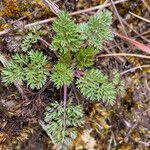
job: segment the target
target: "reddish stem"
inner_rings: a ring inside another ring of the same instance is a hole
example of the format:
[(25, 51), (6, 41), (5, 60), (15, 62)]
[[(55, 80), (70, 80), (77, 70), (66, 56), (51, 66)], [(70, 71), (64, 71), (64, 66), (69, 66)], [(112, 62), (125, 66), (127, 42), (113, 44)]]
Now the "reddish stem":
[(80, 75), (84, 75), (85, 73), (85, 72), (80, 70), (76, 70), (78, 74), (79, 72)]
[(80, 78), (86, 73), (83, 71), (79, 70), (75, 70), (75, 76), (79, 78)]
[[(47, 47), (48, 47), (48, 48), (52, 46), (47, 42), (47, 41), (42, 38), (38, 39)], [(58, 53), (55, 51), (52, 52), (54, 53), (56, 57), (58, 57)]]
[(67, 86), (68, 85), (64, 84), (64, 90), (63, 95), (64, 93), (63, 97), (64, 101), (64, 105), (66, 108), (67, 95)]
[(66, 129), (66, 110), (67, 96), (67, 85), (65, 83), (64, 86), (63, 96), (64, 102), (64, 132)]

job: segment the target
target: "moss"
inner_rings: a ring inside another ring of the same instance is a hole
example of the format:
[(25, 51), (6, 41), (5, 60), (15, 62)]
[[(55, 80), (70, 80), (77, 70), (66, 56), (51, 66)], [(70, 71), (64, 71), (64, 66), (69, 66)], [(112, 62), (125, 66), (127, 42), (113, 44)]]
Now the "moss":
[[(29, 14), (36, 10), (40, 9), (41, 8), (46, 5), (40, 0), (19, 0), (21, 1), (15, 0), (4, 0), (3, 7), (3, 8), (0, 12), (0, 17), (1, 15), (4, 19), (9, 20), (14, 20), (24, 16), (29, 16)], [(36, 14), (37, 15), (36, 18), (38, 17), (39, 18), (43, 18), (43, 16), (44, 16), (48, 17), (47, 16), (49, 13), (50, 12), (48, 8), (44, 9), (44, 10), (40, 12), (40, 16), (38, 13), (38, 15)], [(33, 19), (33, 16), (31, 16), (27, 18), (30, 20)], [(34, 18), (35, 20), (35, 17)]]
[(19, 17), (19, 9), (18, 4), (16, 0), (6, 0), (4, 1), (5, 5), (5, 6), (2, 12), (3, 15), (9, 18), (15, 18)]
[(86, 7), (90, 8), (88, 7), (99, 5), (104, 3), (106, 1), (104, 0), (93, 0), (95, 1), (91, 0), (79, 0), (78, 6), (81, 7), (88, 8)]
[[(0, 30), (3, 30), (9, 28), (9, 26), (6, 22), (4, 18), (0, 17)], [(2, 16), (1, 12), (0, 11), (0, 16)]]

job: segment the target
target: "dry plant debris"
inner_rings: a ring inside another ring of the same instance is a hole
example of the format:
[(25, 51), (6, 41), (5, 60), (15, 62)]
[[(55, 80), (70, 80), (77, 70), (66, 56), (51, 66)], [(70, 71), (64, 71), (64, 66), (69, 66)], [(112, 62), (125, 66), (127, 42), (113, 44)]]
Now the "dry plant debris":
[[(107, 7), (113, 14), (113, 23), (112, 30), (118, 33), (128, 39), (129, 43), (120, 36), (116, 35), (113, 41), (110, 42), (104, 41), (101, 53), (96, 56), (96, 60), (94, 64), (94, 68), (102, 69), (103, 73), (111, 77), (110, 70), (117, 69), (125, 79), (126, 87), (126, 94), (124, 98), (118, 99), (116, 105), (112, 107), (97, 103), (91, 103), (81, 96), (81, 94), (77, 88), (72, 85), (70, 93), (67, 94), (72, 96), (73, 102), (83, 104), (86, 113), (85, 114), (86, 125), (82, 128), (78, 128), (78, 136), (70, 147), (71, 150), (76, 149), (98, 150), (107, 149), (131, 150), (135, 149), (144, 150), (142, 149), (148, 150), (150, 145), (150, 133), (149, 128), (150, 108), (150, 73), (149, 48), (150, 44), (149, 23), (149, 2), (145, 0), (135, 0), (131, 1), (119, 0), (111, 0), (107, 1), (103, 0), (81, 0), (77, 1), (73, 0), (55, 0), (55, 7), (53, 7), (54, 1), (46, 0), (53, 6), (49, 7), (45, 5), (44, 0), (2, 0), (0, 3), (0, 59), (0, 73), (2, 73), (3, 67), (7, 65), (6, 60), (9, 60), (14, 53), (18, 51), (22, 40), (27, 33), (28, 28), (36, 24), (42, 24), (42, 29), (46, 32), (33, 47), (40, 49), (48, 56), (49, 64), (45, 66), (50, 72), (57, 58), (57, 53), (50, 53), (48, 49), (55, 33), (52, 31), (50, 22), (54, 21), (56, 16), (54, 13), (57, 13), (57, 8), (68, 10), (72, 16), (73, 14), (77, 23), (87, 22), (89, 18), (102, 8)], [(39, 90), (30, 90), (27, 85), (20, 86), (15, 81), (15, 86), (6, 86), (2, 81), (2, 75), (0, 75), (0, 150), (21, 149), (39, 149), (43, 150), (48, 149), (56, 149), (54, 144), (45, 133), (47, 130), (39, 127), (39, 118), (43, 118), (44, 107), (58, 99), (63, 99), (63, 89), (58, 90), (53, 87), (51, 81), (47, 81), (43, 87)], [(137, 51), (141, 49), (145, 51)]]

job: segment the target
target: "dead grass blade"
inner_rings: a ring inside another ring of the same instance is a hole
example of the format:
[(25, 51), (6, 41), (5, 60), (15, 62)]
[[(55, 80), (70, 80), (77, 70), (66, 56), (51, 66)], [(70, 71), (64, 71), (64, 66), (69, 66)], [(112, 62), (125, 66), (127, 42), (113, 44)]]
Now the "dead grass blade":
[(140, 65), (142, 66), (135, 67), (122, 72), (121, 75), (123, 75), (129, 72), (133, 72), (138, 69), (145, 68), (150, 68), (150, 65)]
[(138, 49), (142, 50), (142, 51), (147, 53), (150, 54), (150, 47), (146, 46), (143, 44), (139, 42), (127, 37), (120, 34), (112, 31), (113, 34), (116, 35), (121, 38), (127, 41), (138, 48)]
[[(83, 13), (85, 13), (96, 10), (107, 7), (111, 6), (111, 3), (107, 3), (107, 4), (100, 5), (93, 7), (82, 10), (76, 11), (69, 14), (71, 15), (74, 16), (72, 15), (77, 15)], [(52, 17), (54, 18), (51, 18), (39, 21), (25, 25), (24, 28), (27, 29), (34, 26), (43, 24), (54, 21), (56, 18), (57, 17)], [(12, 31), (11, 29), (6, 29), (2, 31), (0, 31), (0, 36), (4, 35)], [(114, 4), (117, 4), (122, 3), (126, 1), (129, 1), (127, 0), (117, 0), (119, 1), (115, 1)]]
[(57, 5), (53, 2), (50, 0), (42, 0), (45, 4), (45, 5), (49, 7), (51, 11), (55, 14), (58, 14), (60, 11), (59, 7), (57, 6), (59, 5)]
[(124, 53), (110, 53), (112, 54), (108, 54), (98, 55), (97, 58), (104, 57), (118, 56), (123, 56), (136, 57), (148, 59), (150, 59), (150, 56), (142, 55), (138, 54)]
[(139, 19), (140, 19), (146, 22), (150, 23), (150, 20), (144, 18), (133, 13), (129, 11), (130, 14), (138, 18)]

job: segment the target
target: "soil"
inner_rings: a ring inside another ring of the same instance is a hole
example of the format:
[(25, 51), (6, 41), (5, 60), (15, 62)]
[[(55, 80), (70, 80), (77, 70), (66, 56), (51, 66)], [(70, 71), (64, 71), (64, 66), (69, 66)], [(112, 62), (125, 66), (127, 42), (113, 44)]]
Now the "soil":
[[(86, 111), (86, 118), (87, 124), (83, 129), (79, 129), (79, 134), (78, 136), (70, 147), (71, 150), (106, 150), (148, 150), (150, 146), (150, 82), (150, 71), (149, 67), (140, 68), (139, 66), (150, 65), (150, 60), (145, 58), (124, 56), (98, 57), (103, 54), (116, 53), (122, 53), (141, 54), (148, 57), (150, 53), (146, 53), (131, 43), (117, 36), (114, 36), (114, 40), (110, 42), (104, 41), (103, 48), (100, 54), (98, 54), (94, 67), (101, 69), (106, 74), (110, 76), (111, 74), (111, 70), (116, 69), (121, 73), (125, 81), (126, 94), (124, 98), (118, 98), (115, 107), (107, 107), (101, 103), (90, 103), (83, 99), (84, 106)], [(50, 83), (40, 94), (41, 100), (36, 100), (36, 99), (40, 91), (30, 91), (25, 84), (23, 87), (25, 93), (28, 97), (30, 101), (24, 101), (14, 85), (6, 86), (2, 81), (2, 76), (0, 75), (0, 150), (48, 150), (55, 149), (54, 145), (46, 133), (41, 127), (38, 122), (38, 118), (43, 118), (43, 113), (46, 105), (62, 96), (61, 92), (56, 90)], [(149, 31), (150, 23), (142, 19), (137, 18), (130, 13), (130, 11), (150, 21), (150, 14), (149, 10), (150, 2), (147, 0), (131, 0), (117, 4), (116, 5), (117, 13), (111, 2), (115, 2), (118, 0), (110, 0), (111, 5), (107, 8), (113, 13), (113, 21), (112, 30), (120, 34), (133, 39), (145, 45), (150, 47), (150, 35)], [(20, 30), (23, 25), (53, 17), (55, 16), (45, 4), (40, 0), (2, 0), (0, 3), (0, 31), (9, 29), (13, 29), (18, 25)], [(2, 54), (9, 59), (12, 54), (16, 52), (20, 39), (23, 35), (13, 31), (11, 32), (0, 36), (0, 54)], [(73, 12), (94, 7), (103, 4), (105, 0), (56, 0), (55, 2), (59, 7), (61, 9), (65, 9), (70, 12)], [(90, 16), (95, 14), (98, 10), (94, 9), (74, 16), (77, 23), (80, 23), (88, 20)], [(49, 34), (45, 39), (50, 39), (54, 35), (51, 31), (51, 22), (44, 24), (44, 28)], [(0, 62), (0, 74), (4, 65)], [(43, 46), (42, 48), (46, 50), (48, 48)], [(35, 109), (30, 109), (32, 105)], [(80, 93), (77, 92), (80, 99)]]

